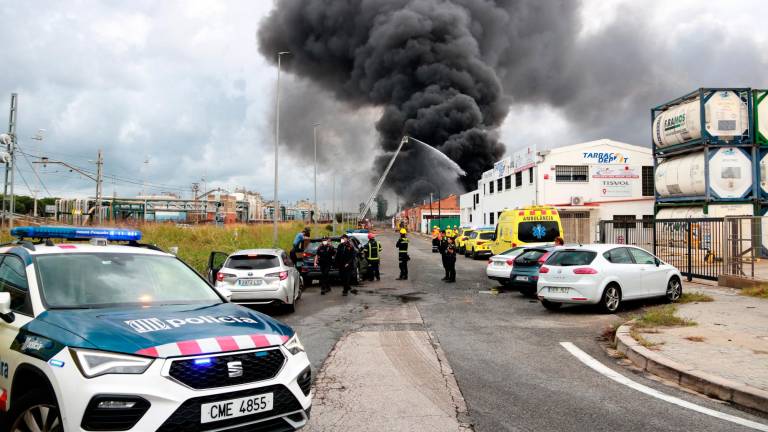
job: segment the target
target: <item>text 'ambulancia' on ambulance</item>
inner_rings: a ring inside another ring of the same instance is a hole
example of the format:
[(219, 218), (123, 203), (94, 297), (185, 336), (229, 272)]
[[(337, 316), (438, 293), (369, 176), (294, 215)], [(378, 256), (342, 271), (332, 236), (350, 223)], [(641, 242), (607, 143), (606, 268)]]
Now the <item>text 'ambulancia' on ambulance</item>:
[(303, 427), (309, 419), (311, 374), (310, 364), (297, 335), (291, 328), (263, 314), (230, 303), (201, 276), (176, 257), (139, 242), (140, 231), (107, 228), (17, 227), (11, 231), (17, 242), (0, 247), (0, 413), (5, 424), (2, 430), (21, 431), (199, 431), (294, 430)]

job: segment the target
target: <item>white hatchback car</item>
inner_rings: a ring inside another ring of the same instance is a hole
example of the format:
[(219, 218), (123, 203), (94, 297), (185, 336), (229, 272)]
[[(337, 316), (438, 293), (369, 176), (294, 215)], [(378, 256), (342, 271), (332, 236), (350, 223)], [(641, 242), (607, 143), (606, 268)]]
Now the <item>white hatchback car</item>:
[(500, 254), (492, 256), (489, 260), (486, 269), (486, 274), (489, 279), (498, 281), (503, 286), (507, 286), (510, 282), (510, 276), (513, 266), (514, 260), (526, 247), (514, 247)]
[(275, 304), (283, 306), (289, 312), (294, 312), (296, 302), (301, 297), (303, 283), (299, 273), (286, 253), (280, 249), (251, 249), (238, 251), (229, 255), (221, 252), (212, 252), (209, 259), (208, 277), (215, 287), (233, 303), (258, 305)]
[(678, 269), (640, 248), (628, 245), (616, 244), (597, 244), (575, 247), (562, 247), (553, 252), (539, 271), (540, 276), (537, 286), (537, 295), (544, 307), (551, 310), (559, 309), (564, 304), (599, 304), (605, 313), (615, 313), (623, 301), (652, 297), (664, 297), (671, 302), (678, 301), (682, 294), (682, 278)]

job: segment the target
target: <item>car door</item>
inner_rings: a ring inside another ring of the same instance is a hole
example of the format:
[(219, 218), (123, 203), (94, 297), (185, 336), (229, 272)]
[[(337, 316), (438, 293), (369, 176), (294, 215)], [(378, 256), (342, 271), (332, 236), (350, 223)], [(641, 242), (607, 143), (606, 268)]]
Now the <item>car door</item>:
[(662, 266), (657, 264), (657, 258), (644, 250), (637, 248), (628, 248), (635, 262), (635, 265), (639, 267), (641, 271), (641, 276), (644, 293), (645, 296), (652, 296), (663, 295), (666, 291), (666, 269)]
[(209, 282), (213, 285), (215, 285), (218, 272), (222, 269), (229, 255), (223, 252), (212, 251), (209, 256), (208, 263), (207, 272), (206, 276)]
[(288, 269), (289, 277), (290, 285), (293, 291), (292, 294), (294, 300), (297, 296), (296, 287), (298, 286), (298, 282), (299, 274), (294, 264), (290, 259), (288, 255), (283, 251), (280, 255), (281, 259), (283, 263), (283, 267)]
[(622, 299), (628, 299), (643, 297), (643, 292), (642, 283), (640, 279), (640, 272), (633, 259), (627, 247), (617, 247), (602, 254), (609, 264), (606, 270), (609, 275), (614, 276), (620, 285), (622, 290)]
[(26, 272), (26, 267), (19, 257), (11, 255), (0, 256), (0, 292), (10, 294), (10, 305), (11, 313), (0, 316), (0, 346), (4, 347), (0, 361), (0, 399), (5, 400), (10, 396), (6, 393), (11, 387), (15, 368), (24, 360), (23, 355), (16, 351), (8, 349), (17, 337), (20, 329), (31, 322), (33, 318), (33, 314)]

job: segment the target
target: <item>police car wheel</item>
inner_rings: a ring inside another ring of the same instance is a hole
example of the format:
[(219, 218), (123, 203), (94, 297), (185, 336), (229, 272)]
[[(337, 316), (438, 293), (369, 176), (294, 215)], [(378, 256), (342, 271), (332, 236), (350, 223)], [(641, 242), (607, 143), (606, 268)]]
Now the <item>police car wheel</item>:
[(63, 432), (63, 427), (59, 410), (54, 398), (45, 391), (37, 390), (33, 390), (23, 396), (17, 401), (15, 401), (9, 417), (11, 423), (10, 432), (24, 432), (31, 431), (52, 432)]

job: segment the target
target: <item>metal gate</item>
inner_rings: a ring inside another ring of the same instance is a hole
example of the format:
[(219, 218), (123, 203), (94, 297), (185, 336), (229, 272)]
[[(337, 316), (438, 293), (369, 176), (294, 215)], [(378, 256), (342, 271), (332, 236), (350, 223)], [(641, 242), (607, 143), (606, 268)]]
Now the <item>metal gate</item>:
[(718, 276), (725, 273), (727, 244), (726, 229), (726, 220), (721, 218), (683, 219), (608, 220), (600, 222), (599, 238), (601, 243), (610, 243), (634, 245), (642, 248), (654, 254), (666, 262), (675, 266), (690, 280), (694, 277), (711, 280), (717, 280)]
[(564, 239), (566, 243), (573, 243), (586, 244), (591, 242), (590, 236), (592, 232), (590, 216), (590, 212), (586, 211), (565, 211), (561, 210), (559, 213), (564, 234)]

